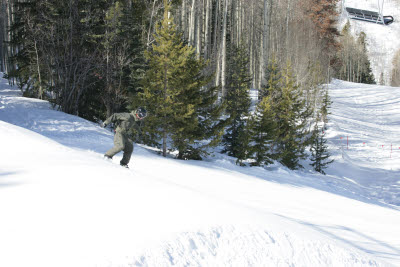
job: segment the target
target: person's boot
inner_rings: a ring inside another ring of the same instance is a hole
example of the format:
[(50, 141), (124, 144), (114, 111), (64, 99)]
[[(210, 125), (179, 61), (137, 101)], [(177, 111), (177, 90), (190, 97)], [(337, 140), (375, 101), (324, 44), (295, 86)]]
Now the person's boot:
[(126, 168), (129, 169), (128, 165), (126, 164), (120, 163), (121, 166)]

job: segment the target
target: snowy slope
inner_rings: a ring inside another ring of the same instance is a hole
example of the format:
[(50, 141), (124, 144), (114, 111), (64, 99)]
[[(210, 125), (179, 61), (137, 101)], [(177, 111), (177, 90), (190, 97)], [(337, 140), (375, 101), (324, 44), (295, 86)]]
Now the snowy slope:
[(400, 0), (343, 0), (339, 2), (339, 6), (342, 11), (339, 21), (339, 29), (341, 30), (347, 21), (348, 20), (347, 13), (344, 9), (345, 7), (349, 7), (378, 12), (383, 5), (383, 15), (390, 15), (394, 17), (394, 23), (385, 26), (377, 24), (355, 20), (350, 20), (352, 32), (356, 37), (361, 31), (367, 34), (367, 47), (373, 73), (378, 83), (381, 83), (380, 78), (382, 72), (384, 75), (384, 81), (386, 85), (390, 84), (392, 68), (393, 66), (392, 62), (395, 54), (400, 48)]
[(334, 80), (329, 87), (329, 91), (333, 100), (330, 128), (328, 132), (331, 148), (336, 151), (338, 159), (329, 169), (327, 173), (350, 179), (354, 185), (351, 190), (370, 199), (376, 198), (382, 202), (400, 206), (400, 88), (360, 84), (346, 82)]
[[(387, 87), (371, 87), (335, 81), (330, 87), (334, 103), (328, 136), (336, 161), (328, 171), (328, 176), (319, 175), (307, 170), (294, 172), (277, 165), (268, 169), (236, 167), (233, 159), (219, 154), (206, 161), (179, 161), (159, 156), (149, 148), (136, 145), (129, 171), (117, 165), (121, 155), (110, 162), (103, 159), (102, 155), (112, 144), (112, 134), (93, 123), (50, 109), (48, 102), (20, 97), (18, 90), (9, 87), (4, 80), (0, 80), (0, 192), (0, 266), (234, 266), (400, 266), (400, 172), (399, 167), (400, 153), (393, 154), (391, 159), (375, 147), (381, 139), (388, 141), (398, 137), (400, 115), (392, 98), (387, 96), (395, 89)], [(342, 152), (342, 136), (350, 136), (351, 146)], [(365, 139), (369, 146), (362, 149), (360, 144)]]

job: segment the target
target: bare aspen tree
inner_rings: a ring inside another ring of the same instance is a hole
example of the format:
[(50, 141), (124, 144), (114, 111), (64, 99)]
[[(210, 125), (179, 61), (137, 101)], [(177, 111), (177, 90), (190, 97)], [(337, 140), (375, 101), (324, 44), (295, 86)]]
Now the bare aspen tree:
[(192, 0), (191, 6), (190, 9), (190, 13), (189, 18), (190, 16), (189, 25), (189, 35), (188, 42), (189, 40), (189, 45), (192, 46), (194, 45), (195, 35), (195, 27), (196, 11), (195, 6), (196, 0)]
[(258, 83), (258, 88), (261, 88), (263, 83), (265, 83), (265, 71), (267, 68), (269, 60), (269, 52), (270, 42), (269, 44), (270, 36), (270, 19), (271, 14), (272, 0), (264, 0), (263, 19), (263, 31), (261, 41), (260, 43), (261, 51), (260, 61), (261, 60), (259, 67), (259, 75), (260, 79)]
[(186, 34), (186, 1), (188, 0), (182, 0), (181, 13), (181, 31), (183, 32), (184, 36), (185, 37), (186, 37), (185, 32)]
[(219, 12), (221, 9), (221, 1), (217, 0), (216, 5), (215, 12), (214, 37), (213, 36), (214, 41), (214, 45), (213, 52), (215, 58), (216, 64), (215, 86), (220, 86), (220, 82), (221, 74), (220, 75), (221, 69), (221, 46), (219, 41), (220, 37), (220, 35), (218, 34), (220, 26)]
[(227, 45), (227, 26), (228, 12), (228, 8), (229, 0), (225, 0), (224, 5), (223, 20), (222, 37), (221, 58), (221, 89), (222, 97), (225, 98), (226, 94), (226, 75)]
[(287, 4), (286, 19), (286, 55), (287, 61), (289, 58), (289, 32), (290, 34), (289, 28), (290, 14), (290, 8), (291, 0), (287, 0)]
[(150, 45), (150, 38), (152, 33), (152, 29), (153, 19), (155, 15), (155, 5), (157, 0), (153, 0), (153, 3), (151, 11), (149, 27), (148, 31), (147, 42), (147, 49), (149, 49)]
[[(197, 6), (196, 25), (196, 46), (197, 58), (199, 59), (201, 54), (202, 44), (202, 27), (204, 18), (203, 17), (204, 13), (203, 12), (202, 3), (199, 3), (199, 6)], [(200, 2), (202, 2), (201, 0)]]
[(214, 24), (213, 43), (213, 47), (212, 52), (217, 59), (218, 55), (218, 43), (219, 45), (218, 38), (218, 31), (220, 23), (219, 15), (221, 2), (219, 1), (221, 0), (216, 0), (214, 14)]
[(207, 59), (208, 59), (210, 55), (209, 52), (211, 39), (210, 41), (210, 22), (211, 24), (210, 18), (210, 14), (212, 6), (212, 4), (211, 0), (204, 0), (206, 1), (205, 12), (204, 31), (205, 35), (204, 40), (205, 38), (204, 45), (204, 58)]

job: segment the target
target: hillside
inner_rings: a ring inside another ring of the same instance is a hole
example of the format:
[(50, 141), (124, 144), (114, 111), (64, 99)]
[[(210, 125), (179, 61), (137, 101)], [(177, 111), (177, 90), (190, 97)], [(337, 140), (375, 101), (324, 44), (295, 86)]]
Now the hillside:
[[(354, 20), (350, 20), (351, 26), (354, 36), (356, 36), (361, 32), (366, 32), (368, 53), (371, 63), (374, 76), (378, 83), (381, 83), (380, 78), (382, 72), (384, 75), (384, 81), (386, 85), (390, 84), (391, 75), (393, 64), (392, 64), (395, 54), (400, 48), (400, 2), (397, 0), (387, 0), (383, 1), (373, 0), (344, 0), (339, 3), (340, 11), (344, 7), (349, 7), (379, 12), (379, 7), (383, 2), (383, 15), (390, 15), (394, 17), (394, 23), (385, 26), (377, 24)], [(339, 29), (341, 30), (348, 19), (347, 12), (343, 9), (339, 21)]]
[[(333, 102), (328, 133), (329, 142), (335, 163), (327, 170), (328, 176), (319, 175), (308, 168), (300, 171), (291, 171), (277, 164), (266, 169), (235, 166), (233, 159), (221, 154), (204, 161), (181, 161), (161, 157), (149, 147), (136, 145), (129, 171), (117, 165), (121, 155), (110, 162), (103, 159), (102, 155), (112, 144), (112, 133), (91, 122), (52, 109), (46, 101), (24, 98), (16, 88), (11, 88), (3, 78), (0, 82), (0, 246), (0, 266), (283, 266), (400, 266), (400, 142), (398, 138), (400, 131), (399, 89), (334, 81), (329, 87)], [(392, 142), (393, 153), (386, 147)], [(349, 136), (349, 150), (346, 144)]]

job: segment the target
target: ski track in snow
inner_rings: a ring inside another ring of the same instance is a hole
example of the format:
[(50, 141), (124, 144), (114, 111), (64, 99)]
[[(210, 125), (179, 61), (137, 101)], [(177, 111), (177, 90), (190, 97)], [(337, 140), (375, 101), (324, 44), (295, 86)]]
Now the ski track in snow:
[[(336, 152), (336, 158), (340, 157), (352, 163), (352, 168), (346, 167), (346, 162), (338, 162), (333, 164), (336, 174), (350, 178), (356, 174), (356, 185), (370, 188), (366, 197), (377, 199), (385, 203), (400, 206), (400, 193), (398, 183), (400, 179), (400, 122), (399, 118), (400, 110), (400, 90), (396, 88), (370, 85), (361, 85), (335, 80), (329, 87), (330, 94), (333, 100), (330, 128), (328, 132), (330, 144), (333, 149), (340, 148), (340, 152)], [(349, 144), (347, 148), (347, 137)]]
[[(5, 80), (0, 79), (0, 141), (0, 163), (0, 266), (194, 266), (400, 266), (400, 152), (389, 155), (387, 150), (379, 145), (398, 141), (400, 116), (398, 101), (400, 92), (398, 88), (353, 84), (336, 80), (328, 86), (333, 102), (327, 136), (335, 162), (327, 169), (328, 176), (316, 174), (308, 168), (293, 172), (277, 164), (266, 168), (246, 168), (235, 166), (234, 159), (220, 154), (201, 162), (164, 159), (151, 149), (144, 146), (136, 145), (129, 171), (117, 166), (121, 155), (116, 156), (112, 162), (104, 161), (101, 155), (112, 146), (112, 133), (91, 122), (53, 110), (46, 101), (23, 98), (18, 90), (9, 86)], [(350, 142), (349, 150), (341, 137), (348, 137)]]

